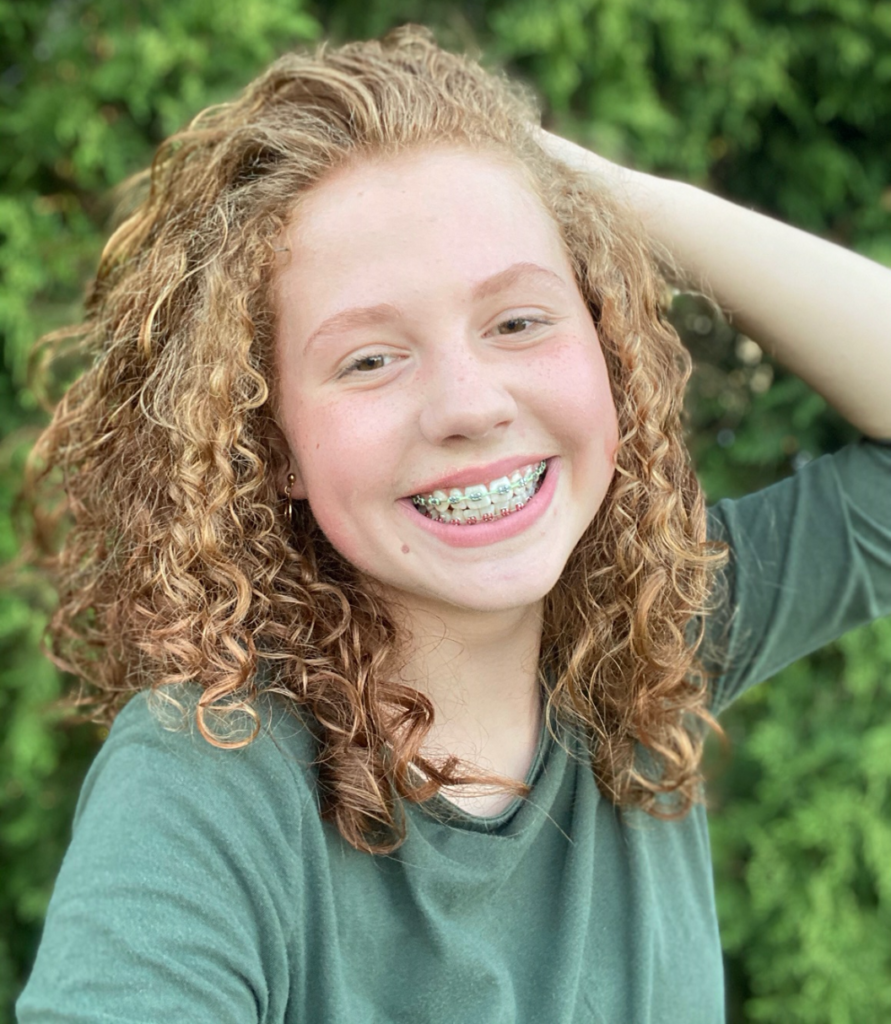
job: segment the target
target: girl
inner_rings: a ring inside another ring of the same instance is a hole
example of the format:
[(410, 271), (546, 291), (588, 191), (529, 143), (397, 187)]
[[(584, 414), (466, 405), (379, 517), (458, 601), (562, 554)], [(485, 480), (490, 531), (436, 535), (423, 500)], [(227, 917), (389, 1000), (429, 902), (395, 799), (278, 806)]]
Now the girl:
[[(279, 60), (233, 104), (207, 111), (159, 150), (141, 202), (108, 242), (77, 338), (94, 364), (69, 390), (35, 451), (29, 483), (43, 538), (65, 510), (68, 526), (50, 560), (62, 597), (52, 627), (56, 660), (83, 680), (80, 702), (114, 726), (85, 783), (33, 975), (18, 1005), (20, 1022), (357, 1022), (714, 1022), (723, 1018), (723, 982), (699, 764), (705, 729), (739, 692), (851, 627), (891, 612), (891, 449), (866, 438), (762, 493), (706, 511), (683, 444), (680, 414), (690, 360), (663, 315), (658, 247), (871, 438), (891, 437), (891, 273), (848, 253), (684, 186), (622, 171), (537, 129), (534, 106), (514, 88), (409, 27), (383, 40)], [(61, 481), (66, 499), (51, 516), (49, 491)]]

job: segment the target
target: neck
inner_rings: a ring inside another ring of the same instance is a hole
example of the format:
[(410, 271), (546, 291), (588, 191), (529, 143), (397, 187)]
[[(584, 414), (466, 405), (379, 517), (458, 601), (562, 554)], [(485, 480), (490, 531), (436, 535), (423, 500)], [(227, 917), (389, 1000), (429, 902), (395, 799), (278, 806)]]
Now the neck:
[(528, 772), (537, 744), (540, 728), (540, 695), (538, 672), (541, 632), (541, 603), (524, 608), (492, 613), (467, 612), (456, 608), (452, 614), (415, 607), (404, 613), (413, 644), (400, 678), (426, 694), (434, 704), (435, 718), (423, 752), (429, 756), (454, 755), (481, 769), (522, 781)]

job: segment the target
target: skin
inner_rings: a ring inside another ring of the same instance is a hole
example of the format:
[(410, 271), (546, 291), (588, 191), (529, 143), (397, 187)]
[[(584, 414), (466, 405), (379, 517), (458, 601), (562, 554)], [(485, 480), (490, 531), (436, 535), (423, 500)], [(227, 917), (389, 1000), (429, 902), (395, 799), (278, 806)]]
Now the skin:
[[(598, 335), (572, 271), (556, 225), (517, 169), (497, 156), (439, 147), (361, 163), (334, 172), (302, 200), (284, 244), (289, 251), (277, 281), (277, 354), (280, 376), (280, 420), (293, 455), (294, 498), (308, 500), (322, 529), (339, 552), (373, 578), (403, 616), (415, 644), (404, 678), (430, 694), (438, 713), (428, 749), (455, 754), (518, 779), (525, 775), (537, 741), (539, 718), (537, 669), (542, 601), (602, 502), (613, 476), (618, 436), (616, 413)], [(444, 477), (470, 469), (488, 484), (484, 467), (506, 458), (523, 465), (532, 457), (547, 457), (557, 485), (545, 510), (516, 535), (473, 547), (457, 547), (431, 532), (406, 499)], [(353, 307), (382, 307), (375, 323), (340, 320), (318, 334), (323, 323)], [(536, 265), (548, 272), (524, 270), (484, 294), (474, 294), (479, 284), (519, 264)], [(476, 799), (474, 810), (493, 813), (504, 798)]]
[(565, 139), (541, 131), (541, 144), (566, 164), (590, 177), (600, 188), (607, 187), (635, 209), (652, 239), (671, 253), (681, 274), (678, 284), (711, 292), (739, 329), (805, 381), (866, 436), (891, 440), (891, 402), (888, 397), (891, 369), (891, 269), (841, 247), (689, 185), (622, 168)]

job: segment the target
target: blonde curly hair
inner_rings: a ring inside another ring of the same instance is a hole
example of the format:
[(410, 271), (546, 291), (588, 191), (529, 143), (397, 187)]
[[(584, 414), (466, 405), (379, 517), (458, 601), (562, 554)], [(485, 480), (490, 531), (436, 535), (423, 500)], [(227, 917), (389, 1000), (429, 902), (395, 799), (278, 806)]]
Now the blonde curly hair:
[[(288, 519), (280, 494), (290, 455), (276, 417), (273, 286), (278, 242), (299, 198), (343, 162), (440, 143), (501, 152), (522, 167), (562, 233), (580, 288), (598, 328), (618, 412), (620, 441), (611, 489), (545, 602), (541, 662), (550, 716), (583, 730), (600, 789), (614, 802), (664, 816), (682, 815), (699, 796), (703, 723), (710, 723), (706, 672), (697, 658), (713, 577), (726, 555), (707, 542), (705, 505), (684, 444), (681, 413), (691, 360), (661, 310), (666, 287), (644, 235), (614, 200), (543, 151), (536, 130), (540, 115), (527, 92), (468, 58), (439, 50), (428, 31), (409, 25), (382, 39), (282, 57), (233, 102), (206, 110), (160, 147), (151, 167), (134, 185), (137, 204), (106, 245), (82, 322), (47, 339), (55, 357), (74, 347), (93, 363), (66, 391), (30, 457), (25, 492), (34, 517), (36, 541), (61, 597), (48, 629), (53, 660), (81, 681), (73, 702), (106, 724), (133, 692), (191, 680), (202, 687), (195, 720), (205, 738), (218, 746), (244, 746), (259, 731), (258, 696), (272, 690), (310, 723), (317, 736), (323, 811), (353, 846), (372, 852), (392, 851), (405, 835), (400, 800), (425, 801), (443, 785), (488, 779), (458, 762), (433, 763), (420, 753), (434, 715), (428, 698), (393, 679), (406, 640), (368, 582), (330, 546), (303, 501)], [(249, 736), (226, 727), (227, 716), (247, 713), (256, 725)]]

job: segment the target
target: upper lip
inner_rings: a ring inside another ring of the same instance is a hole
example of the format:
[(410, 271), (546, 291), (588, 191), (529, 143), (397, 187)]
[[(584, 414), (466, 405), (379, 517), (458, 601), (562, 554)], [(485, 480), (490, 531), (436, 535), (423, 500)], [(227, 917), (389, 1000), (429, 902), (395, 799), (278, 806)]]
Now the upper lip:
[(547, 459), (547, 455), (527, 455), (509, 456), (489, 464), (468, 467), (450, 474), (422, 483), (410, 492), (410, 496), (430, 493), (437, 490), (446, 490), (480, 483), (486, 484), (495, 479), (507, 475), (524, 466), (538, 463)]

